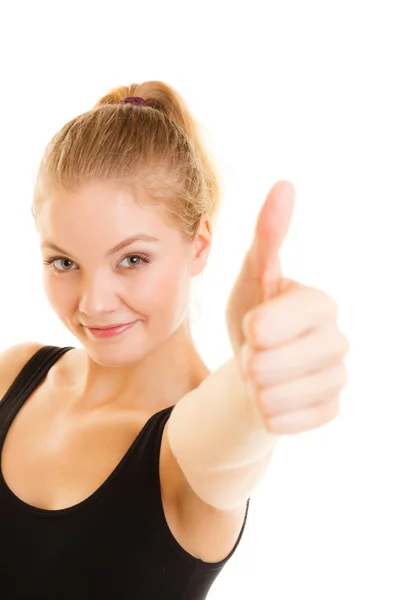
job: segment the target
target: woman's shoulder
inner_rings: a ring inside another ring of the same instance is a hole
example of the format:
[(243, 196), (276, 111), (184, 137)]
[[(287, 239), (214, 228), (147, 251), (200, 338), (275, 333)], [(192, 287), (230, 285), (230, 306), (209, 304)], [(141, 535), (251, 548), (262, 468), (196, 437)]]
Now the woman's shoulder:
[(30, 341), (16, 344), (0, 351), (0, 400), (2, 399), (24, 366), (36, 352), (46, 345), (42, 343)]

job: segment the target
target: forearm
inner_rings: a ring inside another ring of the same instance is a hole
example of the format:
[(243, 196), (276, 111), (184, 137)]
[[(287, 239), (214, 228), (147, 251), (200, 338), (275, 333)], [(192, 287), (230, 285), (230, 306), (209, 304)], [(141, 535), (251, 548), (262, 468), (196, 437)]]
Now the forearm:
[(217, 471), (238, 469), (251, 463), (260, 463), (271, 451), (279, 436), (271, 433), (267, 430), (253, 398), (246, 392), (237, 359), (233, 357), (212, 373), (194, 390), (185, 395), (177, 404), (172, 411), (169, 422), (169, 437), (171, 448), (181, 467), (198, 471)]

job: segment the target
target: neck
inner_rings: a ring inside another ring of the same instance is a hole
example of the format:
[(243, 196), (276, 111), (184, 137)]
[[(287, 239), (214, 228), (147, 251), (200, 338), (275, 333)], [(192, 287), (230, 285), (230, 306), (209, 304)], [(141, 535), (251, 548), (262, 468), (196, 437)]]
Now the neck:
[(198, 387), (210, 372), (198, 353), (191, 335), (189, 323), (186, 318), (175, 332), (160, 346), (137, 362), (118, 366), (104, 366), (93, 360), (85, 349), (71, 350), (71, 366), (73, 375), (66, 378), (73, 389), (71, 394), (73, 407), (77, 409), (93, 409), (111, 405), (115, 407), (127, 407), (148, 413), (153, 413), (175, 404), (188, 392)]

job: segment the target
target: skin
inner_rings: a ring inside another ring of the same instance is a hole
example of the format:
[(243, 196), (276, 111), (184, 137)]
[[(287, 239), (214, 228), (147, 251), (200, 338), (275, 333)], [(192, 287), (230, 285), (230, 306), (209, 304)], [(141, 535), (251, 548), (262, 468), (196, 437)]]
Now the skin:
[[(50, 196), (40, 208), (36, 220), (43, 260), (58, 258), (53, 265), (43, 265), (43, 284), (49, 303), (62, 322), (78, 340), (83, 347), (68, 352), (60, 361), (63, 365), (58, 374), (58, 384), (67, 394), (71, 407), (84, 410), (98, 408), (111, 404), (153, 413), (175, 404), (184, 394), (198, 386), (210, 372), (197, 351), (192, 337), (188, 312), (191, 278), (201, 273), (206, 265), (212, 242), (211, 225), (208, 215), (203, 213), (196, 238), (191, 244), (183, 240), (178, 230), (167, 225), (160, 212), (151, 207), (138, 206), (132, 193), (110, 182), (92, 182), (84, 184), (76, 193), (64, 192)], [(93, 339), (82, 324), (95, 327), (130, 322), (140, 319), (138, 323), (119, 336), (103, 339)], [(128, 237), (144, 232), (157, 238), (157, 242), (137, 241), (108, 257), (106, 252)], [(144, 255), (153, 261), (149, 264), (131, 257), (136, 254)], [(50, 240), (66, 252), (62, 253), (45, 246)]]
[(289, 229), (295, 202), (295, 190), (290, 181), (279, 181), (272, 187), (261, 209), (256, 223), (254, 239), (246, 255), (228, 301), (226, 314), (228, 330), (234, 351), (241, 364), (248, 395), (254, 399), (267, 429), (275, 434), (288, 434), (299, 433), (324, 425), (338, 416), (340, 407), (340, 394), (348, 379), (344, 358), (349, 350), (350, 343), (338, 325), (337, 302), (324, 291), (283, 276), (281, 265), (280, 250)]

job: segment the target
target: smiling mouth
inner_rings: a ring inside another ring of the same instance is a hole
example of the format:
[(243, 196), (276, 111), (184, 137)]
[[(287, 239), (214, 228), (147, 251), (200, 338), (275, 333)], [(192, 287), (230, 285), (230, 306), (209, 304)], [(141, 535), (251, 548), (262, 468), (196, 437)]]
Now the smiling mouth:
[(125, 326), (134, 323), (132, 322), (128, 322), (126, 323), (115, 324), (111, 325), (102, 327), (90, 327), (85, 325), (83, 326), (89, 328), (87, 329), (102, 330), (114, 329), (116, 328)]

